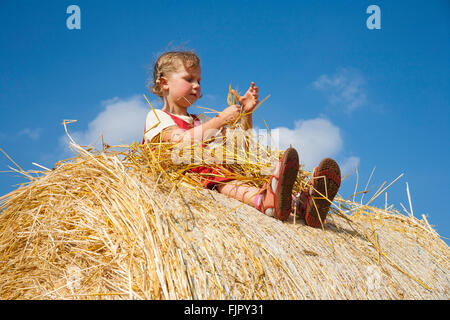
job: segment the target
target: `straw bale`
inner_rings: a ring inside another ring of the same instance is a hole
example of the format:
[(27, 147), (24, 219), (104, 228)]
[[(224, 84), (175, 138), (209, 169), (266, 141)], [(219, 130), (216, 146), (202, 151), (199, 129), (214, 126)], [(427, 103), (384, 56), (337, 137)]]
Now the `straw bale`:
[[(0, 199), (0, 299), (449, 299), (449, 248), (427, 222), (401, 213), (392, 207), (386, 210), (342, 199), (339, 195), (333, 203), (333, 209), (323, 229), (313, 229), (292, 215), (286, 223), (264, 215), (255, 209), (216, 192), (199, 187), (195, 176), (183, 174), (183, 167), (171, 164), (166, 152), (170, 146), (132, 145), (118, 151), (105, 147), (101, 153), (71, 143), (78, 154), (73, 158), (57, 163), (54, 169), (24, 173), (31, 180)], [(252, 174), (256, 185), (261, 185), (267, 176), (257, 175), (258, 163), (233, 166), (237, 178), (243, 180)], [(301, 170), (295, 186), (299, 192), (309, 173)]]

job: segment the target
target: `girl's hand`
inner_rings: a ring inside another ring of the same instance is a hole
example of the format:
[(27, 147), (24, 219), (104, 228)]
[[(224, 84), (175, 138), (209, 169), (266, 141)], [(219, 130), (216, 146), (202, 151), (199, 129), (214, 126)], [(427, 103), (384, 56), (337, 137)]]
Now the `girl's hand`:
[(231, 105), (222, 111), (219, 115), (219, 116), (225, 124), (231, 123), (235, 121), (239, 116), (241, 111), (241, 107), (237, 105)]
[(252, 82), (251, 85), (245, 95), (239, 97), (238, 100), (241, 106), (242, 106), (242, 110), (246, 113), (252, 112), (259, 102), (258, 97), (258, 87), (254, 84), (256, 83)]

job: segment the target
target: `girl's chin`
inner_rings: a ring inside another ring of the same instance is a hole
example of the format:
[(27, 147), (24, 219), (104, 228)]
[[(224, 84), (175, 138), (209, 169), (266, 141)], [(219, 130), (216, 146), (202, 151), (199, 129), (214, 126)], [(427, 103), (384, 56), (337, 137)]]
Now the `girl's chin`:
[(189, 96), (182, 97), (178, 99), (178, 104), (183, 105), (187, 105), (187, 106), (191, 105), (197, 101), (198, 99), (198, 97), (194, 95), (187, 95)]
[(190, 104), (188, 105), (191, 105), (195, 103), (195, 102), (199, 99), (195, 96), (189, 95), (191, 96), (188, 96), (186, 100), (183, 101)]
[(193, 102), (189, 101), (189, 102), (185, 100), (185, 101), (178, 103), (177, 105), (182, 108), (186, 108), (186, 109), (193, 105), (195, 102), (194, 100)]

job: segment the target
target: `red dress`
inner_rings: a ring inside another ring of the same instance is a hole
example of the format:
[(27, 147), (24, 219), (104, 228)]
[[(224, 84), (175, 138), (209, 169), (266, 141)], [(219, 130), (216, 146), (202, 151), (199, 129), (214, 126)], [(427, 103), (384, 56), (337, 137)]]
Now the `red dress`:
[[(227, 182), (233, 180), (233, 179), (225, 177), (225, 174), (218, 165), (212, 165), (207, 167), (201, 166), (188, 170), (188, 172), (192, 172), (204, 175), (206, 176), (200, 176), (200, 180), (204, 187), (210, 189), (214, 189), (217, 184)], [(184, 130), (188, 130), (201, 124), (199, 119), (195, 114), (190, 114), (194, 120), (194, 126), (189, 123), (176, 116), (164, 111), (169, 115), (180, 129)], [(145, 137), (142, 142), (145, 143)]]

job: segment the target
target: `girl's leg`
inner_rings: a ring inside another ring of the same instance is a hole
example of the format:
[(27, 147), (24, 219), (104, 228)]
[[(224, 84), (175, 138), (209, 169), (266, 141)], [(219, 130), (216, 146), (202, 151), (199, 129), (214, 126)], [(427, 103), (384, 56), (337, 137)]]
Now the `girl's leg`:
[(276, 166), (268, 184), (266, 184), (264, 190), (260, 189), (238, 181), (232, 181), (222, 185), (216, 185), (216, 188), (219, 192), (256, 208), (267, 215), (277, 218), (283, 221), (287, 219), (291, 213), (292, 197), (292, 190), (299, 168), (299, 163), (297, 151), (292, 148), (288, 148), (284, 153), (282, 158)]
[(233, 198), (252, 206), (255, 207), (255, 197), (258, 197), (261, 190), (257, 188), (239, 181), (232, 181), (225, 184), (220, 184), (216, 185), (216, 189), (221, 193), (225, 195)]

